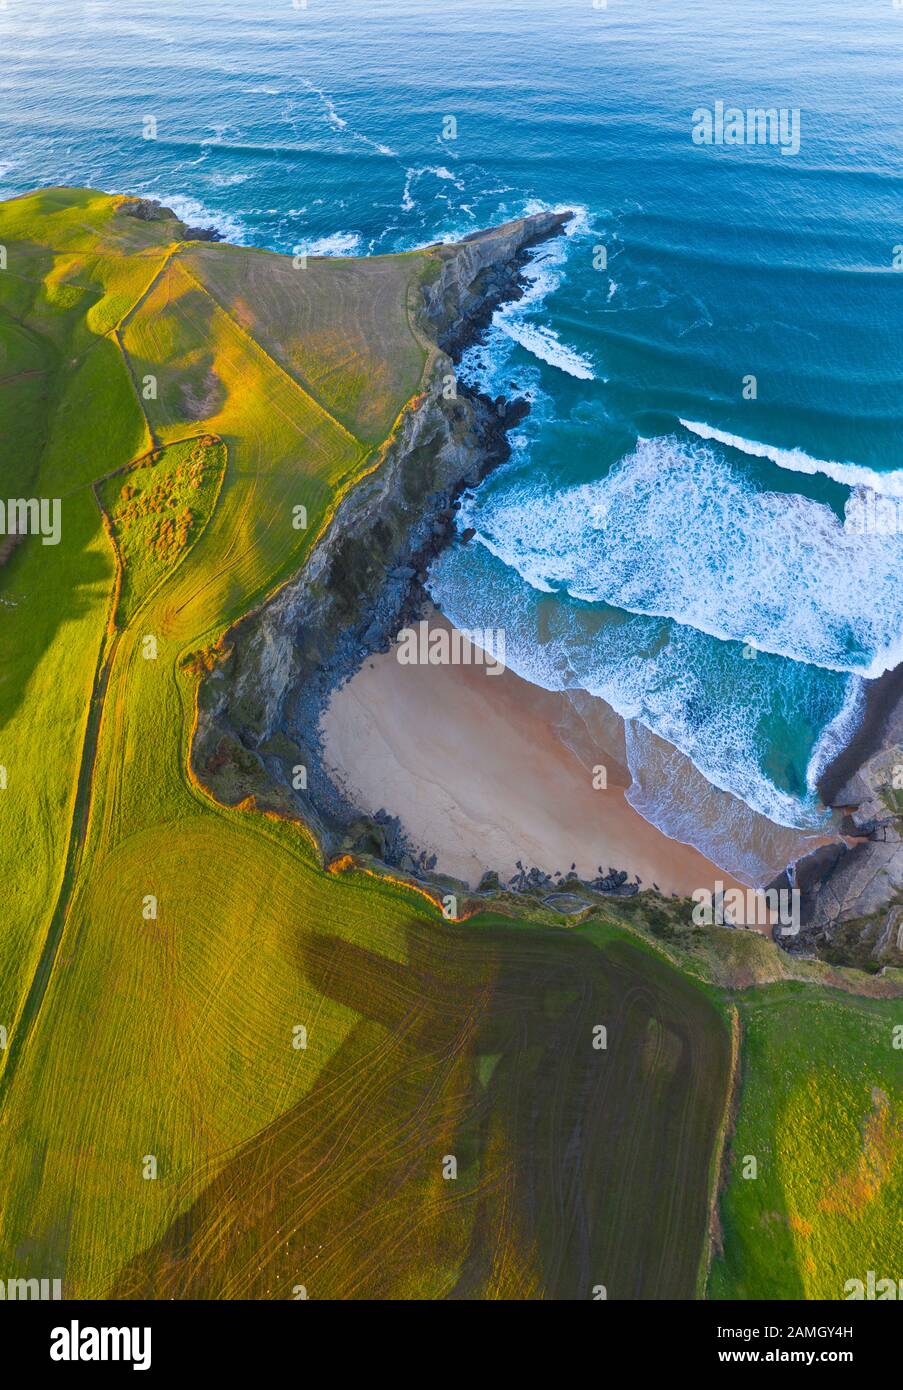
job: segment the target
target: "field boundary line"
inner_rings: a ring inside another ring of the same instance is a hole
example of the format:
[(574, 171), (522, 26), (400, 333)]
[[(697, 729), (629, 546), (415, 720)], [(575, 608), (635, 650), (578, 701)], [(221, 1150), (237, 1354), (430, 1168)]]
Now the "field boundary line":
[(122, 357), (132, 385), (137, 403), (143, 418), (152, 449), (158, 447), (160, 441), (140, 394), (135, 368), (122, 337), (122, 333), (131, 319), (152, 292), (165, 273), (175, 254), (174, 248), (170, 247), (142, 291), (109, 332)]
[(320, 401), (309, 387), (303, 384), (288, 372), (269, 352), (256, 337), (241, 325), (230, 309), (226, 307), (212, 290), (201, 282), (183, 260), (180, 266), (184, 273), (211, 302), (223, 313), (239, 334), (253, 346), (279, 374), (307, 399), (358, 448), (369, 453), (373, 446), (369, 446), (355, 435)]
[(729, 1140), (735, 1125), (740, 1103), (743, 1032), (739, 1009), (735, 1003), (729, 1005), (731, 1052), (724, 1106), (714, 1145), (709, 1176), (710, 1195), (705, 1240), (697, 1277), (696, 1299), (705, 1299), (714, 1256), (723, 1246), (723, 1231), (719, 1212), (721, 1197), (727, 1186), (730, 1162), (729, 1153)]
[[(94, 774), (106, 695), (116, 653), (129, 625), (121, 629), (116, 628), (116, 614), (119, 603), (125, 566), (111, 521), (100, 499), (99, 488), (106, 481), (126, 472), (156, 451), (152, 448), (90, 484), (100, 514), (102, 527), (113, 550), (115, 573), (107, 604), (106, 624), (101, 635), (79, 762), (76, 791), (66, 844), (62, 875), (53, 910), (31, 982), (13, 1022), (10, 1043), (0, 1078), (0, 1102), (6, 1098), (22, 1055), (38, 1021), (65, 931), (89, 833), (93, 806)], [(218, 504), (225, 471), (224, 467), (211, 517)], [(184, 443), (202, 437), (200, 433), (175, 442)], [(217, 436), (217, 442), (226, 450), (228, 467), (228, 447)], [(197, 536), (180, 564), (197, 541)]]
[(162, 259), (142, 291), (131, 305), (123, 314), (114, 326), (114, 331), (124, 330), (133, 316), (141, 307), (155, 288), (157, 283), (162, 277), (177, 254), (178, 246), (169, 246), (164, 253)]
[(72, 889), (77, 879), (90, 818), (94, 768), (101, 715), (113, 656), (118, 645), (120, 634), (111, 635), (110, 627), (119, 589), (119, 567), (109, 596), (106, 625), (101, 635), (79, 762), (76, 791), (67, 837), (63, 871), (55, 903), (31, 982), (14, 1020), (5, 1065), (0, 1075), (0, 1102), (5, 1100), (24, 1051), (33, 1033), (42, 1008), (71, 907)]

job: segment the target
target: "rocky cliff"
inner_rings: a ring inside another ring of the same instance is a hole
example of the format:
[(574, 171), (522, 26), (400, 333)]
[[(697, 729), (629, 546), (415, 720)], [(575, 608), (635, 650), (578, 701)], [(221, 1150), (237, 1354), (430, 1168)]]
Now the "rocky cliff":
[(802, 930), (797, 938), (787, 938), (782, 944), (791, 951), (818, 955), (834, 964), (852, 964), (872, 971), (886, 965), (903, 966), (903, 668), (889, 673), (870, 685), (863, 722), (849, 746), (825, 772), (818, 789), (825, 804), (842, 811), (846, 843), (820, 848), (797, 865), (796, 884), (802, 895)]
[(462, 488), (474, 485), (510, 453), (505, 434), (528, 410), (525, 401), (492, 401), (463, 389), (449, 393), (456, 358), (477, 338), (499, 304), (521, 295), (520, 274), (532, 246), (560, 232), (571, 214), (542, 213), (429, 250), (431, 262), (416, 315), (418, 329), (433, 346), (423, 393), (403, 414), (376, 467), (342, 500), (330, 525), (299, 574), (259, 610), (236, 625), (222, 643), (225, 654), (202, 684), (191, 765), (196, 776), (219, 800), (232, 805), (253, 796), (260, 807), (303, 816), (327, 855), (350, 849), (399, 862), (404, 850), (396, 824), (388, 817), (374, 821), (359, 816), (330, 781), (319, 760), (318, 721), (334, 685), (350, 677), (370, 652), (386, 647), (425, 601), (422, 584), (429, 559), (454, 536), (455, 501)]

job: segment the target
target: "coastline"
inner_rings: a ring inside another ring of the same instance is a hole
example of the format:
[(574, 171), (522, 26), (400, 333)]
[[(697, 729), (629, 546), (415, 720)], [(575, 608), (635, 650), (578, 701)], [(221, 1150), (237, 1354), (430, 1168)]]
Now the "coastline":
[[(511, 455), (507, 435), (530, 410), (527, 399), (490, 398), (460, 382), (449, 396), (446, 387), (464, 350), (480, 340), (497, 307), (521, 299), (527, 286), (521, 275), (534, 247), (561, 233), (574, 214), (564, 210), (533, 214), (451, 243), (437, 243), (423, 249), (432, 263), (409, 310), (413, 329), (430, 347), (421, 395), (413, 400), (382, 447), (379, 465), (344, 498), (302, 571), (228, 631), (220, 643), (217, 670), (200, 687), (190, 759), (193, 773), (213, 797), (229, 805), (253, 802), (258, 808), (301, 818), (314, 835), (326, 862), (347, 852), (373, 857), (396, 870), (411, 850), (396, 816), (367, 816), (335, 784), (324, 765), (318, 725), (334, 691), (346, 684), (373, 654), (387, 651), (400, 628), (419, 617), (430, 599), (423, 585), (429, 563), (454, 536), (457, 499)], [(307, 785), (298, 788), (292, 769), (303, 763)]]
[[(865, 682), (863, 713), (851, 738), (824, 770), (818, 780), (817, 787), (819, 795), (826, 806), (844, 806), (856, 803), (861, 797), (848, 785), (868, 760), (881, 750), (885, 737), (903, 698), (903, 663), (872, 681)], [(843, 799), (845, 793), (854, 792), (849, 801)]]
[[(394, 650), (372, 654), (351, 680), (333, 691), (320, 723), (323, 756), (331, 778), (351, 802), (373, 817), (385, 810), (400, 818), (402, 837), (429, 855), (437, 873), (465, 882), (474, 891), (485, 874), (496, 874), (503, 885), (533, 867), (554, 880), (547, 888), (565, 887), (569, 871), (586, 883), (614, 868), (645, 889), (683, 898), (720, 880), (726, 889), (744, 887), (690, 846), (668, 838), (634, 810), (624, 796), (630, 774), (618, 767), (618, 749), (598, 747), (608, 769), (604, 787), (594, 786), (593, 774), (559, 738), (555, 727), (567, 696), (535, 687), (508, 669), (491, 676), (483, 665), (401, 665)], [(431, 631), (453, 629), (439, 613), (426, 610)]]
[[(457, 381), (455, 369), (465, 349), (480, 341), (497, 308), (525, 294), (523, 271), (535, 246), (561, 233), (573, 214), (549, 211), (423, 250), (429, 264), (408, 307), (413, 331), (430, 347), (420, 395), (411, 401), (380, 451), (378, 465), (343, 498), (303, 570), (225, 635), (215, 677), (202, 683), (190, 762), (199, 782), (224, 804), (254, 803), (261, 809), (301, 819), (313, 834), (325, 863), (354, 854), (407, 874), (433, 892), (472, 880), (488, 869), (505, 878), (513, 865), (564, 877), (579, 860), (579, 875), (615, 869), (623, 878), (620, 892), (651, 888), (681, 896), (713, 883), (744, 887), (692, 846), (672, 840), (634, 810), (619, 788), (604, 816), (586, 788), (586, 767), (559, 738), (552, 749), (534, 714), (536, 690), (506, 707), (521, 736), (510, 749), (512, 764), (529, 763), (531, 744), (540, 748), (547, 778), (559, 782), (557, 825), (545, 819), (543, 837), (534, 840), (529, 823), (541, 823), (544, 802), (537, 783), (497, 764), (498, 784), (507, 782), (519, 811), (495, 846), (496, 863), (481, 854), (460, 830), (444, 845), (432, 819), (436, 808), (420, 799), (410, 776), (387, 791), (393, 780), (383, 772), (370, 787), (342, 768), (368, 756), (354, 740), (353, 721), (366, 719), (360, 689), (377, 682), (368, 666), (388, 653), (399, 632), (432, 608), (425, 584), (431, 560), (449, 543), (461, 543), (454, 524), (460, 497), (510, 456), (508, 434), (530, 409), (527, 399), (489, 398)], [(822, 775), (821, 786), (835, 785), (885, 715), (897, 685), (879, 681), (854, 738)], [(461, 728), (458, 761), (494, 726), (500, 748), (510, 735), (483, 690), (477, 724)], [(798, 860), (798, 886), (821, 883), (834, 872), (847, 847), (840, 841), (836, 851), (817, 849)], [(388, 769), (403, 767), (402, 732), (375, 726), (370, 726)], [(350, 734), (340, 735), (331, 706), (349, 711)], [(434, 726), (455, 724), (456, 711), (447, 700)], [(452, 799), (460, 811), (469, 796), (466, 787), (456, 783)], [(468, 698), (459, 672), (443, 688)], [(430, 737), (423, 736), (421, 755), (428, 784)], [(405, 703), (391, 684), (384, 697), (390, 708)], [(423, 689), (428, 715), (439, 691)], [(519, 679), (506, 672), (505, 696)], [(300, 764), (306, 773), (303, 787), (293, 775)], [(793, 949), (811, 950), (805, 934)], [(451, 778), (460, 770), (452, 759), (446, 769)], [(448, 394), (449, 373), (457, 388)]]
[[(304, 571), (227, 635), (224, 661), (200, 697), (191, 762), (202, 784), (230, 805), (251, 798), (260, 808), (302, 817), (314, 833), (326, 861), (350, 853), (373, 858), (428, 885), (476, 882), (489, 870), (506, 882), (524, 868), (548, 874), (550, 892), (573, 871), (584, 884), (604, 879), (614, 869), (617, 894), (647, 890), (683, 897), (708, 884), (744, 888), (694, 848), (664, 835), (627, 803), (623, 747), (610, 750), (611, 788), (596, 792), (584, 762), (549, 728), (549, 695), (507, 670), (499, 680), (460, 667), (429, 668), (403, 668), (422, 677), (392, 689), (400, 669), (390, 653), (398, 632), (433, 609), (424, 585), (430, 562), (448, 543), (461, 543), (454, 524), (459, 497), (510, 456), (508, 434), (530, 409), (528, 400), (487, 397), (461, 383), (450, 402), (441, 387), (465, 350), (480, 341), (497, 308), (520, 298), (529, 284), (521, 277), (533, 247), (561, 233), (573, 214), (544, 213), (429, 249), (440, 265), (423, 286), (423, 306), (413, 315), (435, 347), (430, 383), (388, 445), (380, 467), (344, 500)], [(453, 733), (446, 774), (468, 774), (468, 762), (494, 766), (492, 789), (483, 776), (484, 822), (505, 820), (507, 796), (512, 814), (489, 854), (480, 855), (465, 813), (467, 789), (458, 782), (457, 840), (444, 843), (423, 788), (431, 785), (430, 746), (444, 728)], [(391, 795), (380, 769), (404, 771), (403, 742), (415, 722), (420, 729), (419, 777), (410, 766)], [(337, 747), (344, 741), (347, 766), (372, 756), (378, 767), (370, 790), (335, 769)], [(361, 687), (389, 677), (375, 722), (362, 716)], [(288, 769), (302, 762), (307, 785), (296, 789)], [(376, 547), (373, 538), (398, 523), (390, 544)], [(252, 724), (247, 707), (263, 698), (262, 712)], [(422, 477), (428, 458), (434, 471)]]

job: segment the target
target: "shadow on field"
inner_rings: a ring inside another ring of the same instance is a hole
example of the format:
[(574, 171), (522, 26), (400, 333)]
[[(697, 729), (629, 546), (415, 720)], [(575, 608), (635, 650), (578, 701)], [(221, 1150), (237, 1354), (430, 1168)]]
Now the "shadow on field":
[[(26, 699), (33, 678), (61, 632), (93, 612), (97, 615), (95, 659), (101, 643), (104, 601), (112, 585), (113, 560), (96, 549), (101, 517), (89, 496), (82, 495), (68, 507), (66, 546), (44, 547), (38, 537), (28, 535), (14, 550), (0, 572), (0, 623), (4, 652), (0, 675), (0, 732), (13, 719)], [(93, 667), (73, 672), (73, 663), (60, 663), (59, 674), (70, 680), (86, 680)], [(32, 694), (38, 702), (54, 698), (55, 692), (48, 683)], [(37, 714), (46, 714), (46, 710), (39, 708)]]
[[(667, 965), (620, 939), (597, 944), (577, 932), (513, 927), (485, 919), (463, 931), (417, 922), (406, 933), (406, 966), (325, 934), (307, 933), (300, 944), (309, 985), (359, 1016), (299, 1104), (237, 1152), (160, 1241), (121, 1271), (110, 1294), (119, 1298), (593, 1298), (600, 1284), (611, 1298), (691, 1298), (694, 1292), (707, 1223), (707, 1175), (729, 1071), (728, 1031), (706, 998)], [(607, 1027), (607, 1048), (593, 1047), (594, 1027)]]

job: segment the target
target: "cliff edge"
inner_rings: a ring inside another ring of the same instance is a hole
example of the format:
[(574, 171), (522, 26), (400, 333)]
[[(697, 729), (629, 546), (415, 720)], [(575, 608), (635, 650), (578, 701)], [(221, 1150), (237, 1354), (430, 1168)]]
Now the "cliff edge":
[(430, 559), (455, 537), (455, 499), (510, 455), (506, 434), (529, 409), (526, 400), (489, 399), (455, 383), (455, 363), (465, 348), (477, 340), (499, 305), (522, 296), (521, 272), (533, 246), (559, 234), (573, 214), (543, 211), (452, 243), (428, 247), (418, 303), (408, 305), (413, 327), (431, 347), (421, 392), (404, 411), (370, 471), (343, 500), (300, 574), (226, 634), (216, 666), (201, 685), (191, 760), (195, 777), (219, 800), (231, 806), (252, 798), (258, 807), (300, 817), (313, 830), (326, 857), (342, 852), (371, 854), (399, 866), (407, 856), (398, 825), (389, 815), (367, 819), (346, 803), (320, 763), (318, 719), (336, 685), (348, 679), (372, 651), (385, 649), (427, 600), (422, 586)]

